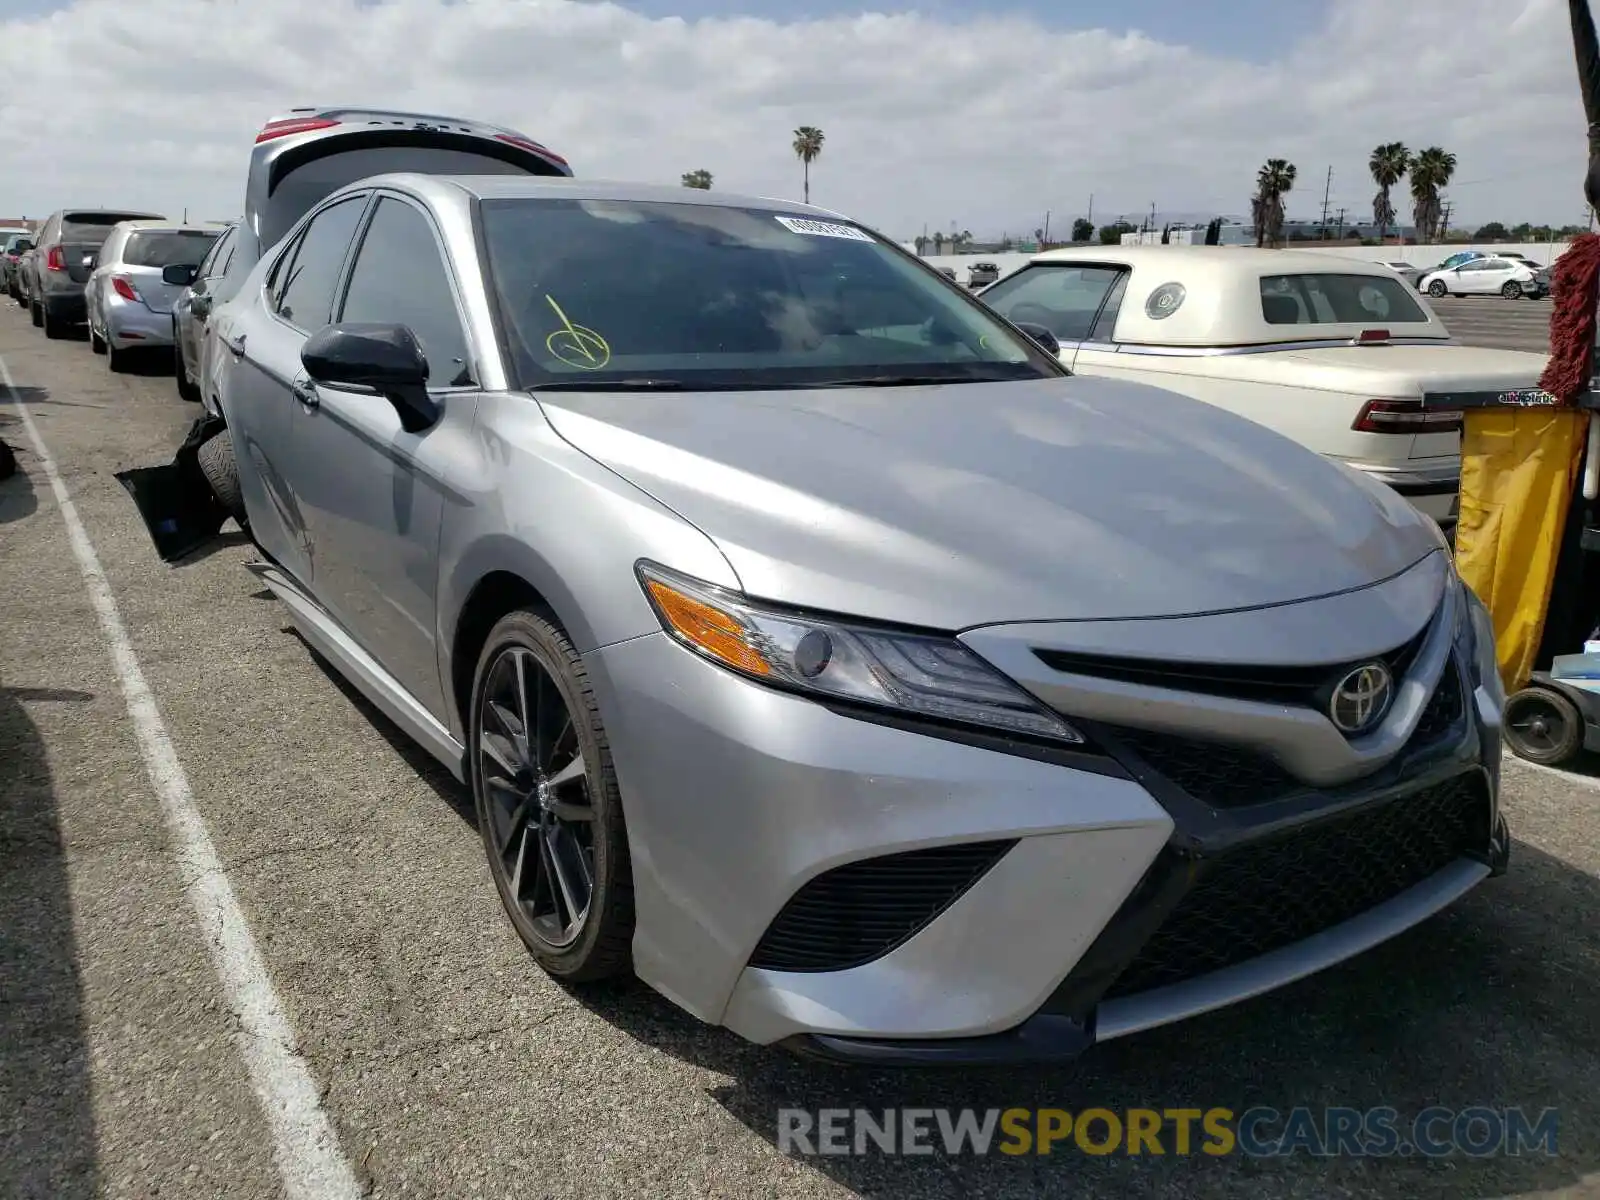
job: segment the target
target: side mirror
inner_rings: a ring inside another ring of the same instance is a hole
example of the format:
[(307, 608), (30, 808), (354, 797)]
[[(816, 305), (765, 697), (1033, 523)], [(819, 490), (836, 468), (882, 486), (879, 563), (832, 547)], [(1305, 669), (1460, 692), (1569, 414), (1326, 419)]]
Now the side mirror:
[(315, 383), (371, 390), (391, 401), (406, 432), (418, 433), (437, 423), (441, 410), (425, 389), (430, 367), (412, 331), (405, 325), (374, 323), (343, 323), (330, 325), (308, 339), (301, 351), (301, 362)]
[(182, 287), (191, 286), (198, 274), (198, 266), (183, 264), (169, 264), (163, 268), (162, 275), (163, 282), (167, 284)]
[(1049, 329), (1042, 325), (1025, 322), (1016, 322), (1015, 327), (1023, 332), (1054, 357), (1059, 357), (1061, 347), (1058, 339)]

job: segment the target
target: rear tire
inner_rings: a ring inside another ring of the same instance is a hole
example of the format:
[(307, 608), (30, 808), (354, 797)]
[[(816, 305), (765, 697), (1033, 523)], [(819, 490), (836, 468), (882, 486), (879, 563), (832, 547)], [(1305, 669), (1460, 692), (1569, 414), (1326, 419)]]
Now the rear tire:
[(1442, 281), (1436, 280), (1429, 284), (1427, 290), (1429, 295), (1433, 298), (1437, 299), (1444, 298), (1448, 293), (1448, 289)]
[(197, 461), (217, 500), (242, 527), (247, 521), (230, 430), (225, 428), (198, 448)]
[(89, 329), (91, 351), (97, 355), (102, 355), (106, 354), (108, 349), (106, 341), (99, 336), (95, 331), (91, 322)]
[(1575, 758), (1584, 745), (1585, 722), (1577, 707), (1567, 696), (1551, 688), (1533, 686), (1514, 693), (1506, 702), (1503, 712), (1503, 729), (1507, 744), (1517, 756), (1540, 765), (1559, 766)]
[(131, 351), (126, 349), (120, 350), (113, 345), (106, 343), (106, 355), (109, 369), (114, 373), (123, 373), (129, 370)]
[(68, 328), (61, 320), (53, 317), (46, 304), (40, 304), (41, 317), (40, 322), (43, 329), (45, 337), (50, 340), (62, 340), (68, 336)]
[(37, 301), (30, 304), (30, 317), (31, 323), (35, 328), (44, 326), (44, 321), (42, 307)]

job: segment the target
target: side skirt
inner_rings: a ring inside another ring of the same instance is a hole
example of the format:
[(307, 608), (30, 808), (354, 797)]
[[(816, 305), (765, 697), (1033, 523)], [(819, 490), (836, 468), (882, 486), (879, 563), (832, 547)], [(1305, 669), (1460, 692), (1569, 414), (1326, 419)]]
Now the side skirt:
[(246, 565), (287, 608), (297, 629), (305, 639), (339, 669), (340, 673), (419, 744), (445, 765), (458, 781), (466, 782), (465, 747), (416, 699), (353, 640), (331, 615), (282, 569), (272, 563), (258, 562)]

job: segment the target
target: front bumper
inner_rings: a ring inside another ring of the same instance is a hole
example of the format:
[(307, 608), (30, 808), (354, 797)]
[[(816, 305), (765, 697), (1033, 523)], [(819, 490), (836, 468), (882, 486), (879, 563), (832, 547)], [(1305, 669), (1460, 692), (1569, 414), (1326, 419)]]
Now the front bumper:
[(155, 312), (142, 303), (131, 302), (114, 295), (103, 301), (102, 319), (104, 323), (103, 333), (109, 345), (118, 350), (142, 347), (172, 347), (172, 317), (170, 312)]
[[(639, 976), (696, 1015), (752, 1039), (851, 1062), (962, 1063), (1069, 1057), (1099, 1041), (1234, 1003), (1331, 965), (1419, 922), (1504, 865), (1506, 840), (1497, 799), (1498, 715), (1455, 657), (1413, 738), (1387, 766), (1352, 783), (1220, 805), (1183, 763), (1113, 727), (1085, 723), (1106, 756), (1097, 758), (937, 736), (898, 722), (864, 719), (745, 682), (654, 634), (594, 651), (586, 660), (602, 704), (628, 817), (638, 919), (633, 955)], [(1254, 894), (1311, 883), (1286, 873), (1311, 844), (1322, 845), (1323, 885), (1335, 888), (1324, 925), (1291, 925), (1263, 934), (1235, 928), (1218, 947), (1195, 934), (1213, 920), (1248, 921), (1227, 907), (1252, 895), (1238, 875), (1277, 861), (1275, 881)], [(902, 913), (908, 895), (950, 870), (966, 871), (919, 913)], [(1258, 768), (1226, 754), (1208, 766), (1256, 788)], [(1399, 867), (1365, 829), (1415, 847)], [(1444, 841), (1431, 840), (1423, 811), (1447, 814)], [(1355, 880), (1373, 864), (1388, 864), (1380, 887)]]

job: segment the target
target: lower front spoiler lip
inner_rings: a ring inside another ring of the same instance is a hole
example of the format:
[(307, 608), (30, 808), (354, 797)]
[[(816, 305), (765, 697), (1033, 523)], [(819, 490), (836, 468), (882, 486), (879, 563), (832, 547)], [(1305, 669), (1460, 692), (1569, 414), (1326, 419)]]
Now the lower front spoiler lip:
[(1504, 816), (1500, 816), (1482, 860), (1463, 857), (1407, 891), (1362, 914), (1293, 945), (1180, 984), (1100, 1004), (1087, 1025), (1064, 1015), (1041, 1012), (1009, 1030), (983, 1036), (913, 1040), (801, 1034), (778, 1044), (803, 1056), (846, 1065), (913, 1067), (972, 1067), (1058, 1063), (1073, 1060), (1099, 1042), (1178, 1021), (1262, 995), (1356, 956), (1417, 925), (1454, 902), (1486, 878), (1505, 873), (1511, 841)]

